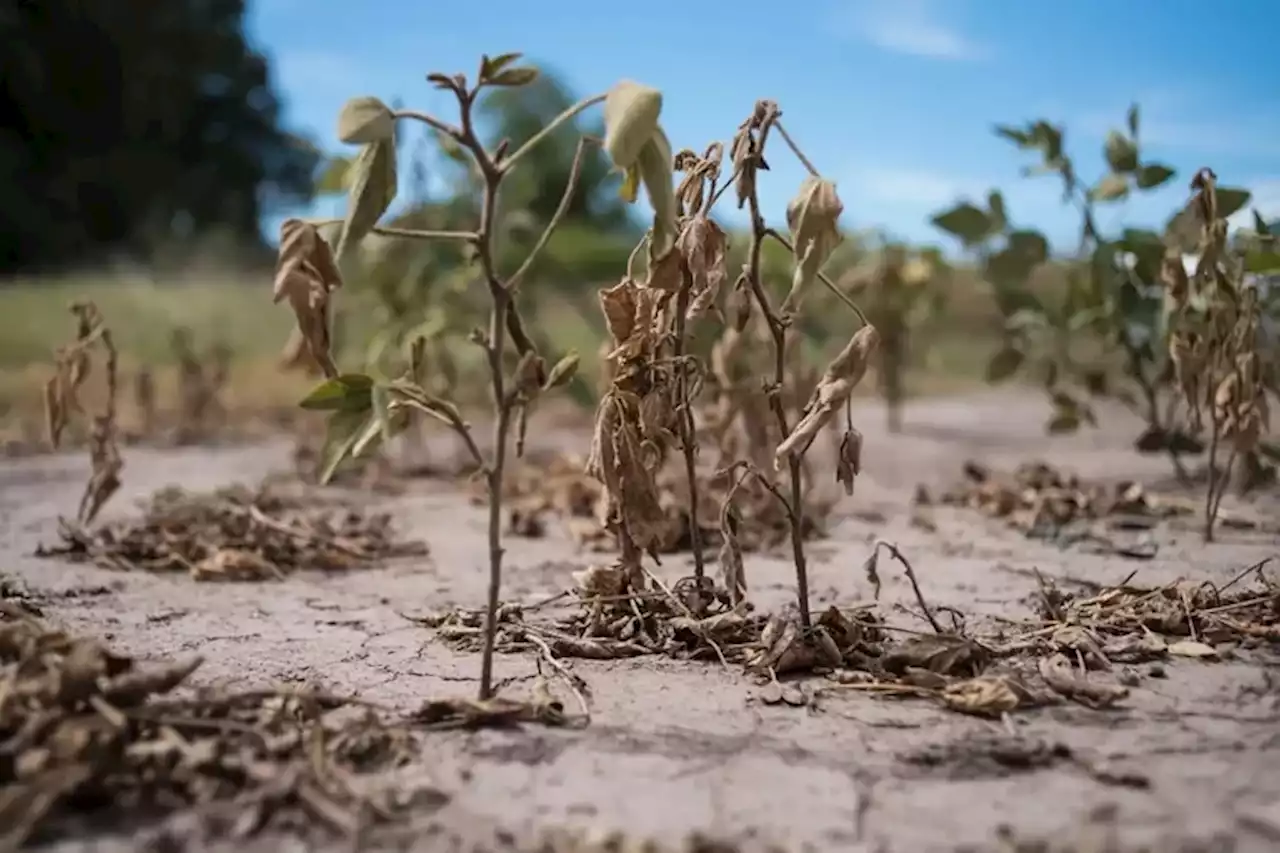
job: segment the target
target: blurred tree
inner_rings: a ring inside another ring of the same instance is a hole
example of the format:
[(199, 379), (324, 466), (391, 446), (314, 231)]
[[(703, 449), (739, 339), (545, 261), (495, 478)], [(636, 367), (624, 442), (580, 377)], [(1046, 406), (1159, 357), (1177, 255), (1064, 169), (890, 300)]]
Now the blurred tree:
[(245, 43), (243, 0), (6, 0), (0, 4), (0, 142), (0, 273), (87, 263), (104, 254), (124, 251), (141, 258), (214, 229), (248, 247), (260, 246), (259, 221), (265, 210), (309, 200), (318, 154), (309, 144), (280, 128), (280, 104), (271, 87), (267, 60)]

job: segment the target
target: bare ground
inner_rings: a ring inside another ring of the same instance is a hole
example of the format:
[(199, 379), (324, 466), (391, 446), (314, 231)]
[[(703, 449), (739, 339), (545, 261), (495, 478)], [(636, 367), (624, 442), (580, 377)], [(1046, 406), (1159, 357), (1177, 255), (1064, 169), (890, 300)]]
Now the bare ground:
[[(1276, 658), (1245, 650), (1224, 660), (1132, 668), (1133, 695), (1119, 711), (1060, 706), (994, 723), (945, 712), (923, 703), (847, 693), (802, 709), (759, 704), (755, 686), (736, 669), (648, 658), (572, 664), (591, 686), (593, 723), (585, 729), (433, 734), (425, 737), (420, 760), (397, 774), (397, 784), (430, 787), (445, 794), (397, 844), (402, 850), (495, 849), (494, 837), (526, 837), (540, 826), (592, 826), (674, 841), (694, 830), (811, 850), (925, 851), (993, 848), (995, 827), (1008, 823), (1020, 837), (1071, 841), (1110, 822), (1132, 850), (1280, 850), (1280, 671)], [(38, 544), (56, 539), (56, 515), (74, 510), (87, 466), (79, 455), (0, 462), (0, 567), (41, 597), (50, 618), (139, 656), (205, 656), (196, 678), (248, 685), (286, 680), (311, 681), (409, 709), (426, 698), (474, 693), (479, 657), (451, 652), (401, 614), (483, 603), (486, 553), (483, 511), (439, 481), (422, 481), (401, 497), (380, 498), (405, 534), (429, 542), (431, 557), (343, 575), (302, 575), (272, 584), (200, 584), (183, 577), (116, 573), (30, 557)], [(905, 434), (887, 436), (879, 406), (859, 404), (867, 447), (857, 495), (842, 502), (831, 537), (812, 546), (811, 581), (816, 606), (870, 597), (861, 566), (875, 538), (897, 542), (913, 561), (929, 600), (979, 614), (1026, 615), (1033, 568), (1069, 588), (1075, 579), (1114, 584), (1137, 569), (1139, 582), (1163, 583), (1179, 576), (1224, 582), (1245, 565), (1280, 552), (1276, 536), (1230, 530), (1221, 543), (1206, 547), (1190, 524), (1162, 526), (1155, 559), (1139, 561), (1038, 542), (968, 511), (938, 508), (932, 533), (910, 524), (907, 508), (915, 484), (948, 484), (967, 457), (1004, 467), (1038, 457), (1091, 477), (1165, 479), (1169, 463), (1130, 450), (1137, 426), (1119, 414), (1105, 413), (1106, 429), (1050, 440), (1041, 431), (1045, 406), (1039, 397), (1002, 392), (922, 401), (909, 407)], [(236, 449), (127, 452), (124, 493), (108, 507), (107, 516), (136, 512), (134, 501), (169, 483), (200, 490), (236, 482), (251, 484), (289, 464), (284, 442)], [(546, 539), (508, 539), (507, 600), (538, 598), (567, 588), (571, 573), (600, 558), (578, 552), (554, 526)], [(781, 607), (791, 595), (792, 569), (783, 558), (747, 556), (753, 599), (764, 608)], [(1065, 747), (1084, 761), (1027, 756), (1009, 747), (1011, 732)], [(496, 673), (517, 693), (532, 679), (535, 662), (522, 656), (500, 656)], [(62, 840), (55, 849), (71, 851), (134, 849), (141, 836)], [(885, 599), (909, 604), (910, 587), (885, 571)], [(290, 839), (263, 838), (248, 846), (261, 850), (306, 849)], [(660, 571), (671, 579), (687, 573), (687, 557), (671, 557)], [(1116, 784), (1124, 776), (1144, 777), (1150, 785)], [(1275, 502), (1249, 509), (1277, 516)]]

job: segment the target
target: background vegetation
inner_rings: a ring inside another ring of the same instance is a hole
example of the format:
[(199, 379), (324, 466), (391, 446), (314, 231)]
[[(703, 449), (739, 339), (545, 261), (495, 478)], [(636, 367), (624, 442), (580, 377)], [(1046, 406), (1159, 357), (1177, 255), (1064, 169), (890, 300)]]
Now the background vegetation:
[[(177, 384), (182, 353), (174, 348), (174, 329), (186, 329), (198, 352), (222, 345), (233, 354), (225, 404), (258, 415), (295, 400), (309, 379), (277, 367), (294, 321), (287, 311), (263, 307), (274, 249), (260, 237), (263, 218), (344, 191), (348, 162), (283, 128), (268, 62), (244, 38), (244, 0), (141, 0), (142, 6), (87, 0), (19, 5), (0, 21), (0, 103), (24, 122), (0, 132), (0, 417), (8, 438), (39, 439), (40, 384), (47, 374), (52, 342), (64, 337), (67, 303), (92, 297), (115, 331), (126, 377), (147, 366), (162, 398)], [(1113, 358), (1118, 326), (1093, 316), (1107, 301), (1083, 302), (1079, 265), (1097, 260), (1066, 247), (1049, 247), (1030, 225), (1007, 223), (998, 192), (936, 222), (971, 247), (969, 255), (944, 262), (936, 248), (901, 246), (888, 235), (851, 233), (825, 269), (877, 315), (878, 327), (903, 331), (890, 339), (901, 376), (881, 378), (881, 392), (896, 397), (1010, 376), (1040, 383), (1051, 359), (1012, 329), (1034, 305), (1045, 328), (1091, 335), (1096, 344), (1072, 344), (1086, 358)], [(369, 239), (340, 299), (337, 335), (343, 365), (392, 367), (412, 338), (427, 336), (446, 372), (455, 377), (473, 368), (471, 349), (449, 344), (483, 313), (483, 296), (456, 245)], [(603, 336), (596, 299), (597, 287), (614, 282), (644, 226), (619, 196), (620, 180), (598, 148), (590, 146), (568, 214), (522, 288), (523, 309), (557, 348), (587, 353), (572, 393), (587, 403), (595, 388), (596, 351)], [(602, 134), (597, 117), (566, 125), (532, 153), (533, 161), (504, 189), (498, 214), (510, 255), (497, 261), (507, 271), (523, 257), (557, 207), (579, 134)], [(475, 176), (461, 156), (430, 159), (415, 153), (423, 138), (401, 134), (402, 158), (414, 163), (410, 192), (392, 226), (456, 229), (474, 220)], [(507, 138), (517, 147), (578, 97), (545, 65), (533, 85), (487, 92), (478, 112), (488, 144)], [(1021, 147), (1040, 151), (1044, 170), (1067, 180), (1061, 129), (1045, 121), (1000, 131)], [(1121, 162), (1133, 152), (1109, 140), (1107, 175), (1121, 175), (1125, 194), (1153, 181), (1190, 178), (1159, 173), (1159, 164)], [(841, 330), (824, 328), (823, 319), (839, 312), (806, 312), (804, 344), (818, 365)], [(1092, 187), (1072, 171), (1070, 188), (1090, 203), (1106, 203), (1123, 195), (1116, 181)], [(771, 245), (765, 274), (780, 291), (789, 285), (789, 258)], [(1126, 232), (1088, 238), (1091, 253), (1134, 236)], [(728, 226), (732, 270), (748, 242)]]

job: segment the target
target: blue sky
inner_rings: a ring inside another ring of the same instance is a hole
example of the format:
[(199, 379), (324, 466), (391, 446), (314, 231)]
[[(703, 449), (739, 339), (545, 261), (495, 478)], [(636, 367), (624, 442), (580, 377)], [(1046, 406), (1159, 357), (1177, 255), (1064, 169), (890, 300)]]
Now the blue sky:
[[(1179, 177), (1101, 221), (1156, 226), (1186, 197), (1186, 183), (1197, 168), (1210, 164), (1224, 184), (1248, 187), (1266, 216), (1280, 216), (1280, 96), (1274, 52), (1280, 5), (1266, 0), (1233, 0), (1213, 7), (1189, 0), (1074, 0), (1062, 4), (987, 0), (795, 0), (783, 6), (758, 0), (714, 4), (653, 0), (624, 4), (561, 0), (487, 0), (478, 4), (432, 0), (251, 0), (250, 33), (275, 62), (275, 81), (287, 103), (287, 120), (331, 151), (343, 151), (334, 135), (337, 111), (346, 98), (366, 93), (450, 117), (449, 102), (422, 79), (429, 70), (473, 73), (480, 53), (516, 51), (557, 72), (581, 95), (598, 92), (626, 76), (664, 91), (664, 125), (674, 146), (700, 149), (714, 139), (727, 140), (760, 96), (779, 101), (786, 125), (821, 171), (839, 185), (848, 229), (882, 227), (905, 239), (942, 241), (927, 216), (961, 198), (983, 198), (989, 186), (1001, 187), (1012, 219), (1044, 230), (1059, 249), (1071, 246), (1077, 226), (1052, 179), (1019, 177), (1028, 157), (991, 134), (991, 125), (1044, 117), (1067, 126), (1067, 146), (1085, 175), (1102, 173), (1101, 143), (1109, 127), (1122, 127), (1131, 101), (1141, 104), (1143, 158), (1174, 166)], [(778, 219), (804, 173), (779, 147), (761, 196)]]

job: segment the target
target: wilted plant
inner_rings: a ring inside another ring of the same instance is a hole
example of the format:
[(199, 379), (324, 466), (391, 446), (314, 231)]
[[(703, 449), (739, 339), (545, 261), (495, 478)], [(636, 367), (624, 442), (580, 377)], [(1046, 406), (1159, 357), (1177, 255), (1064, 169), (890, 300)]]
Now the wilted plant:
[[(392, 108), (373, 97), (356, 97), (343, 107), (337, 124), (341, 141), (362, 146), (351, 166), (348, 209), (331, 249), (314, 224), (291, 218), (282, 225), (279, 261), (274, 287), (275, 300), (288, 299), (297, 316), (300, 334), (327, 379), (301, 403), (304, 408), (331, 412), (321, 477), (326, 480), (343, 458), (364, 454), (405, 427), (412, 413), (426, 414), (443, 422), (459, 436), (486, 480), (489, 496), (489, 584), (480, 687), (481, 700), (492, 696), (492, 657), (502, 572), (502, 489), (512, 428), (517, 425), (523, 436), (528, 411), (540, 394), (572, 379), (578, 358), (571, 353), (549, 369), (524, 328), (515, 300), (519, 284), (556, 227), (574, 191), (586, 138), (580, 140), (570, 178), (558, 210), (519, 269), (506, 278), (496, 268), (496, 213), (500, 188), (525, 155), (555, 129), (605, 98), (599, 95), (576, 103), (513, 153), (505, 141), (489, 151), (478, 137), (473, 114), (478, 95), (488, 87), (524, 86), (537, 78), (537, 69), (515, 66), (519, 53), (482, 58), (474, 85), (463, 75), (428, 74), (428, 80), (457, 99), (460, 121), (455, 125), (421, 112)], [(396, 378), (340, 372), (331, 355), (330, 317), (333, 294), (343, 283), (338, 263), (370, 233), (391, 238), (451, 242), (463, 247), (465, 258), (490, 295), (488, 330), (474, 329), (469, 338), (483, 350), (489, 369), (494, 420), (491, 450), (484, 454), (456, 404), (422, 387), (422, 348), (414, 349), (408, 370)], [(379, 227), (397, 191), (396, 123), (404, 119), (423, 122), (445, 145), (465, 153), (482, 179), (478, 219), (473, 231)]]
[(76, 302), (69, 307), (77, 322), (76, 339), (71, 343), (55, 350), (56, 373), (46, 384), (44, 391), (47, 430), (50, 443), (56, 449), (72, 414), (85, 414), (78, 392), (92, 371), (92, 351), (98, 347), (102, 350), (105, 394), (102, 412), (91, 417), (89, 440), (91, 472), (77, 511), (77, 521), (82, 527), (90, 524), (106, 502), (120, 488), (123, 463), (119, 450), (117, 424), (118, 356), (111, 333), (93, 302)]
[(196, 352), (189, 329), (180, 326), (171, 334), (171, 348), (178, 367), (178, 382), (179, 404), (177, 438), (179, 444), (194, 443), (207, 436), (213, 426), (211, 419), (225, 416), (225, 408), (221, 396), (230, 376), (232, 351), (224, 342), (215, 343), (203, 354)]
[(912, 332), (925, 313), (938, 314), (945, 296), (947, 267), (939, 252), (932, 250), (914, 251), (901, 243), (885, 243), (871, 264), (849, 269), (838, 280), (842, 289), (859, 300), (871, 322), (881, 334), (881, 353), (877, 373), (881, 395), (886, 405), (889, 431), (897, 433), (901, 429), (903, 404), (906, 396), (905, 376), (914, 345), (920, 341)]
[[(731, 185), (752, 219), (748, 260), (726, 298), (730, 304), (727, 335), (743, 334), (755, 316), (765, 323), (774, 362), (762, 394), (775, 420), (779, 442), (772, 454), (774, 469), (786, 463), (789, 474), (789, 493), (749, 459), (735, 462), (721, 474), (734, 479), (721, 508), (722, 570), (733, 601), (741, 601), (745, 588), (732, 504), (744, 472), (775, 495), (787, 513), (796, 572), (800, 619), (805, 630), (811, 627), (804, 539), (806, 526), (801, 462), (815, 437), (847, 403), (877, 347), (880, 337), (850, 301), (863, 326), (823, 374), (797, 423), (791, 424), (782, 398), (787, 389), (789, 333), (806, 291), (818, 280), (840, 293), (820, 270), (842, 238), (836, 225), (843, 208), (833, 183), (823, 178), (784, 132), (777, 103), (759, 100), (728, 146), (733, 176), (721, 184), (724, 146), (715, 142), (700, 155), (688, 148), (674, 155), (660, 124), (662, 97), (656, 90), (627, 81), (611, 90), (606, 101), (606, 151), (626, 176), (624, 191), (632, 200), (643, 184), (654, 212), (652, 228), (642, 244), (648, 262), (643, 280), (630, 269), (619, 284), (599, 293), (612, 340), (604, 372), (610, 381), (598, 409), (588, 470), (606, 486), (606, 518), (620, 540), (622, 569), (634, 589), (645, 586), (641, 555), (653, 549), (665, 521), (654, 479), (673, 443), (680, 442), (689, 483), (689, 521), (695, 565), (695, 584), (702, 590), (706, 582), (699, 530), (694, 401), (705, 367), (688, 353), (689, 324), (719, 310), (726, 273), (726, 234), (709, 216), (715, 203)], [(791, 241), (766, 223), (757, 194), (758, 173), (768, 168), (763, 156), (767, 139), (776, 130), (810, 173), (786, 211)], [(761, 250), (768, 237), (780, 242), (793, 256), (791, 289), (776, 307), (761, 277)], [(862, 437), (848, 424), (842, 449), (841, 478), (851, 491)], [(672, 187), (677, 169), (684, 175), (678, 187)]]
[[(1199, 223), (1198, 263), (1189, 277), (1179, 258), (1165, 265), (1164, 282), (1173, 305), (1169, 321), (1169, 355), (1177, 385), (1185, 401), (1193, 429), (1201, 432), (1207, 415), (1209, 435), (1208, 483), (1205, 501), (1204, 539), (1211, 542), (1222, 497), (1226, 490), (1229, 472), (1240, 458), (1256, 452), (1260, 439), (1270, 430), (1267, 373), (1274, 370), (1273, 356), (1264, 351), (1261, 323), (1262, 307), (1257, 287), (1246, 284), (1244, 258), (1228, 249), (1227, 222), (1221, 208), (1216, 175), (1208, 168), (1199, 170), (1192, 182), (1193, 198), (1186, 217)], [(1221, 472), (1217, 464), (1224, 445), (1228, 456)]]
[[(965, 202), (935, 216), (932, 222), (978, 253), (985, 281), (990, 285), (1005, 322), (1005, 343), (988, 364), (987, 379), (995, 383), (1020, 372), (1034, 371), (1049, 393), (1053, 406), (1049, 432), (1069, 432), (1095, 420), (1088, 396), (1109, 396), (1133, 408), (1148, 424), (1135, 445), (1144, 452), (1167, 451), (1181, 476), (1180, 454), (1200, 451), (1200, 445), (1180, 430), (1160, 393), (1168, 372), (1163, 353), (1165, 298), (1159, 282), (1167, 254), (1189, 251), (1176, 216), (1163, 233), (1129, 227), (1113, 238), (1103, 234), (1096, 224), (1100, 206), (1121, 203), (1133, 193), (1159, 189), (1176, 175), (1170, 166), (1141, 158), (1139, 109), (1136, 105), (1127, 112), (1127, 132), (1110, 130), (1103, 149), (1107, 172), (1093, 184), (1086, 183), (1065, 148), (1065, 129), (1041, 119), (1020, 127), (996, 126), (995, 133), (1023, 150), (1039, 152), (1041, 163), (1023, 169), (1026, 175), (1052, 175), (1062, 182), (1064, 202), (1078, 207), (1081, 220), (1078, 245), (1070, 261), (1051, 261), (1049, 243), (1041, 232), (1012, 227), (1000, 192), (992, 190), (984, 208)], [(1040, 267), (1061, 267), (1067, 283), (1059, 300), (1041, 297), (1028, 285)], [(1227, 216), (1246, 205), (1250, 194), (1242, 189), (1220, 189), (1221, 214)], [(1081, 355), (1081, 342), (1101, 345), (1101, 351)], [(1120, 382), (1111, 366), (1119, 362)]]

